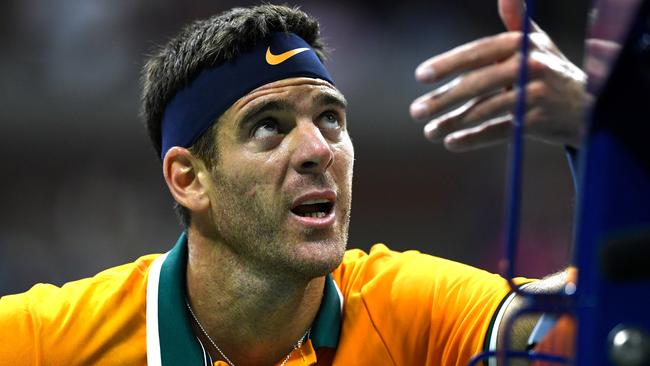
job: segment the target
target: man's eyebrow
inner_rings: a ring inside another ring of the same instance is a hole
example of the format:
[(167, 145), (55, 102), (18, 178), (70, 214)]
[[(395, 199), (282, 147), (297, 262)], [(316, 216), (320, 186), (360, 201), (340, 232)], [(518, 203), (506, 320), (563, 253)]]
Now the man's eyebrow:
[(292, 109), (289, 102), (281, 99), (282, 100), (275, 100), (263, 103), (260, 103), (249, 108), (248, 109), (239, 120), (241, 124), (253, 119), (257, 116), (266, 112), (271, 111), (286, 111)]
[(318, 94), (318, 95), (314, 97), (313, 102), (316, 105), (321, 105), (319, 106), (328, 105), (334, 105), (339, 107), (343, 109), (347, 109), (347, 102), (343, 96), (335, 94), (329, 93)]

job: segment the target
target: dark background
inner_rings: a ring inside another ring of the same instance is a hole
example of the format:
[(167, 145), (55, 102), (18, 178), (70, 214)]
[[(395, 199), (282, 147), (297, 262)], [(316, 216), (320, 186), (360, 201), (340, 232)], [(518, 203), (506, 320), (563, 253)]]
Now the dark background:
[[(158, 163), (139, 119), (139, 71), (147, 54), (174, 35), (185, 23), (249, 2), (148, 0), (134, 1), (96, 0), (4, 0), (0, 6), (0, 204), (0, 294), (24, 291), (37, 282), (61, 283), (93, 274), (105, 268), (130, 261), (143, 254), (168, 250), (180, 232)], [(421, 126), (411, 121), (408, 114), (409, 102), (429, 89), (414, 82), (413, 70), (422, 60), (465, 42), (502, 31), (495, 0), (384, 1), (344, 3), (309, 1), (297, 4), (321, 21), (322, 33), (332, 50), (327, 66), (350, 103), (348, 119), (356, 151), (353, 210), (349, 246), (366, 249), (380, 241), (397, 250), (414, 249), (496, 271), (503, 237), (506, 146), (455, 155), (424, 140)], [(537, 277), (560, 269), (568, 263), (572, 231), (573, 187), (562, 147), (530, 142), (527, 147), (519, 274)], [(574, 62), (581, 65), (587, 0), (537, 0), (536, 18)]]

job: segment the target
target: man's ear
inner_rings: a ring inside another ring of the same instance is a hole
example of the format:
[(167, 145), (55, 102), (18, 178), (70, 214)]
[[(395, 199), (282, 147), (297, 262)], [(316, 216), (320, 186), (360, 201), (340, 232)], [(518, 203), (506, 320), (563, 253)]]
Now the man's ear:
[(209, 197), (205, 185), (206, 181), (199, 179), (201, 170), (206, 168), (201, 161), (193, 156), (191, 152), (185, 148), (179, 147), (172, 147), (166, 154), (163, 160), (163, 174), (170, 192), (177, 202), (191, 211), (196, 212), (206, 211), (210, 205)]

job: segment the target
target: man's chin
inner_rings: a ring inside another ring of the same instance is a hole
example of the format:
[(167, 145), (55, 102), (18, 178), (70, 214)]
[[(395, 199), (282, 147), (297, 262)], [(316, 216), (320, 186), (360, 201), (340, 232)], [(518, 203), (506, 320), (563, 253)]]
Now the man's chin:
[(345, 244), (340, 242), (322, 242), (309, 242), (301, 243), (298, 247), (293, 265), (301, 273), (309, 277), (317, 277), (326, 275), (331, 272), (341, 264), (345, 250)]

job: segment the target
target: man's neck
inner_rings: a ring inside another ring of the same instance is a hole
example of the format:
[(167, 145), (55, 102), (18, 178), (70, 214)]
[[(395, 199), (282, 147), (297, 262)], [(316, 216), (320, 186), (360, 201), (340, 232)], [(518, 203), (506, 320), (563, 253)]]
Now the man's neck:
[[(234, 364), (259, 365), (270, 365), (284, 358), (310, 327), (317, 313), (323, 293), (325, 278), (304, 279), (264, 274), (244, 261), (226, 246), (211, 242), (199, 235), (193, 235), (190, 231), (188, 241), (187, 285), (189, 301), (196, 316), (211, 339)], [(209, 353), (216, 359), (222, 359), (208, 338), (194, 324), (195, 333), (203, 342)]]

